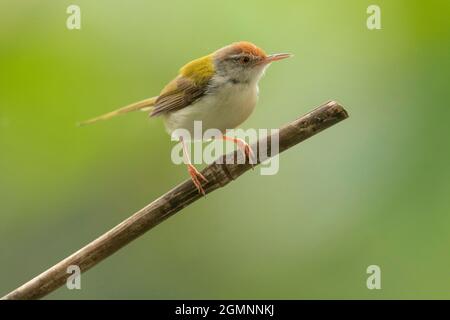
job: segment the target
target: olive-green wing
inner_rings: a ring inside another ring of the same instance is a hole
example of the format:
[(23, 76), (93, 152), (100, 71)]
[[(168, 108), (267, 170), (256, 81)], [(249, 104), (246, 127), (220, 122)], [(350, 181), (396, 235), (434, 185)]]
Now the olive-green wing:
[(200, 98), (206, 93), (208, 83), (198, 84), (186, 77), (182, 76), (178, 76), (165, 87), (156, 101), (150, 116), (156, 116), (176, 111), (181, 109), (190, 105)]

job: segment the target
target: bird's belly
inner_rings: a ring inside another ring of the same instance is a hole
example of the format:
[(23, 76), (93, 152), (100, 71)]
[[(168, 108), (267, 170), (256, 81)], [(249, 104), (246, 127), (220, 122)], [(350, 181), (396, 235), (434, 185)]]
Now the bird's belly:
[(202, 121), (202, 132), (211, 129), (218, 129), (223, 133), (228, 129), (232, 129), (237, 127), (247, 119), (253, 111), (256, 105), (258, 94), (258, 87), (239, 88), (236, 84), (230, 88), (221, 90), (221, 92), (207, 95), (203, 97), (192, 105), (168, 114), (164, 117), (167, 130), (171, 135), (176, 129), (184, 129), (188, 131), (193, 138), (194, 136), (194, 121)]

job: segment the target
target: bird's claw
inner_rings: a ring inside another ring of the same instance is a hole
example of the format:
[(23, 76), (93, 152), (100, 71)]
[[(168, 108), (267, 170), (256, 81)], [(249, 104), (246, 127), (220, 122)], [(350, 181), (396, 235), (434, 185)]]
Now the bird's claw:
[(251, 147), (248, 143), (241, 139), (237, 138), (236, 141), (237, 144), (239, 148), (243, 154), (245, 159), (249, 159), (249, 163), (251, 164), (252, 168), (253, 170), (255, 161), (254, 160), (256, 159), (253, 151)]
[(205, 192), (201, 184), (201, 181), (199, 180), (203, 180), (206, 184), (208, 181), (192, 164), (187, 164), (188, 171), (190, 176), (191, 176), (191, 179), (196, 187), (198, 191), (198, 192), (204, 196), (205, 194)]

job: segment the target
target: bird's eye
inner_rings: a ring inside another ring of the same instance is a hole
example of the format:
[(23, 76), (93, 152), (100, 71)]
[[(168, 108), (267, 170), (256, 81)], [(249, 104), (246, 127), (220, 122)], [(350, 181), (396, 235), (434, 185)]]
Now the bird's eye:
[(250, 62), (250, 58), (248, 56), (244, 56), (240, 58), (240, 61), (242, 64), (246, 64)]

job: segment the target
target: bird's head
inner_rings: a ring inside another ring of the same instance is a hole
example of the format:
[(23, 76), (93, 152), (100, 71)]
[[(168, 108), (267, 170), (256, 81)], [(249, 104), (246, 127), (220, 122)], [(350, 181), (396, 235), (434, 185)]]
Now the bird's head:
[(212, 54), (216, 72), (216, 75), (230, 79), (235, 82), (248, 83), (256, 82), (260, 79), (268, 65), (275, 61), (278, 61), (290, 57), (292, 54), (283, 53), (267, 55), (264, 51), (253, 44), (249, 42), (242, 41), (227, 46), (218, 50)]

